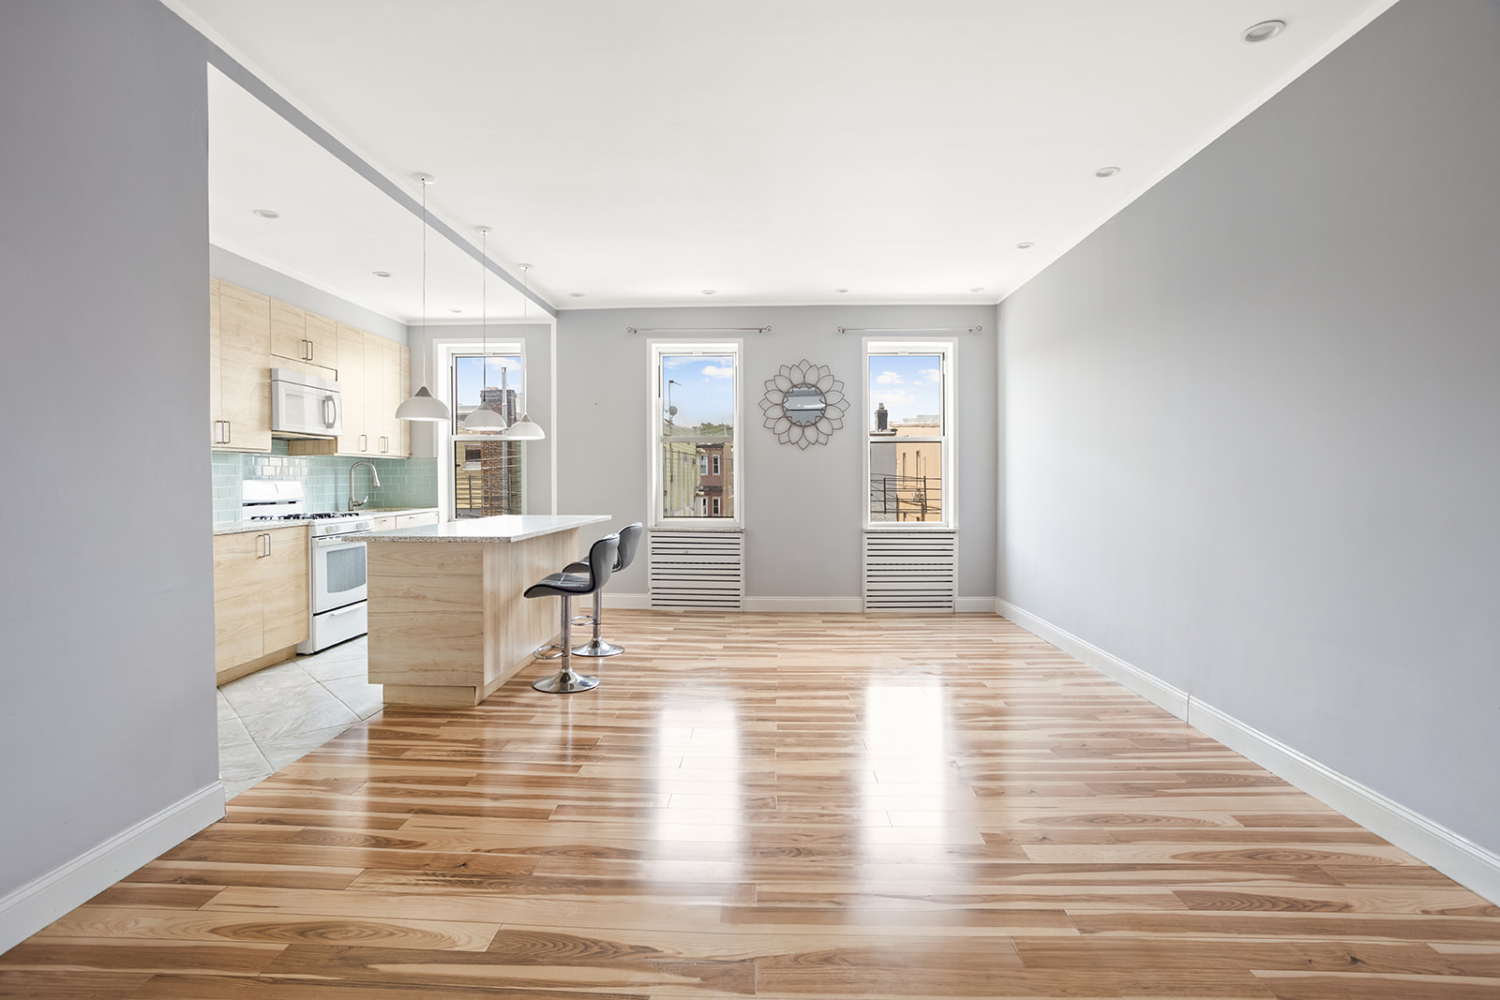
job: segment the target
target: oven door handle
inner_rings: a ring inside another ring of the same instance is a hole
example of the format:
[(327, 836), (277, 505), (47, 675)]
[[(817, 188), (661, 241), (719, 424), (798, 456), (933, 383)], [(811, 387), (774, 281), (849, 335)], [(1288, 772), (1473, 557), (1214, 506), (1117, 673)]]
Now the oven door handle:
[(326, 613), (327, 617), (334, 617), (357, 611), (364, 607), (363, 603), (358, 603)]

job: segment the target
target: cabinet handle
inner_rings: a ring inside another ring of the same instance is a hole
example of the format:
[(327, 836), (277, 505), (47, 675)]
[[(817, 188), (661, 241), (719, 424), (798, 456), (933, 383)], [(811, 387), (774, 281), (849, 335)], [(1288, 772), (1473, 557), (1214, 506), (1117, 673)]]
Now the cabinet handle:
[(315, 344), (310, 339), (308, 342), (308, 360), (313, 362), (315, 353)]
[(388, 438), (385, 436), (380, 436), (380, 452), (385, 454), (388, 450)]
[(272, 535), (267, 532), (266, 539), (266, 554), (269, 558), (272, 552)]
[(368, 449), (368, 436), (362, 433), (359, 437), (360, 442), (359, 449), (360, 452), (366, 452)]
[(225, 434), (223, 442), (227, 444), (232, 442), (232, 422), (228, 420), (224, 421)]

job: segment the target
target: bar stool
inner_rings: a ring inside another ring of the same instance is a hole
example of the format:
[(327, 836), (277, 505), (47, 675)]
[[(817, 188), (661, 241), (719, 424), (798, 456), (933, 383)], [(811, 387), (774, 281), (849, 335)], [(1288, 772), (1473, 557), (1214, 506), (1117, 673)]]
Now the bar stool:
[[(589, 690), (598, 686), (599, 678), (577, 674), (571, 666), (571, 598), (595, 592), (602, 587), (612, 573), (619, 546), (619, 534), (610, 534), (592, 544), (587, 562), (573, 564), (562, 572), (551, 574), (525, 590), (524, 597), (530, 599), (555, 596), (561, 598), (561, 666), (557, 675), (535, 682), (532, 686), (537, 690), (548, 693), (572, 693)], [(568, 572), (575, 566), (584, 567), (581, 572)]]
[[(589, 657), (610, 657), (624, 652), (624, 648), (601, 639), (601, 622), (600, 618), (603, 582), (598, 590), (593, 593), (593, 615), (580, 617), (592, 622), (593, 634), (589, 642), (572, 649), (573, 655)], [(619, 533), (619, 548), (612, 570), (616, 574), (628, 567), (633, 561), (644, 530), (642, 522), (635, 522), (622, 528)], [(570, 564), (563, 572), (581, 573), (587, 571), (587, 563)]]

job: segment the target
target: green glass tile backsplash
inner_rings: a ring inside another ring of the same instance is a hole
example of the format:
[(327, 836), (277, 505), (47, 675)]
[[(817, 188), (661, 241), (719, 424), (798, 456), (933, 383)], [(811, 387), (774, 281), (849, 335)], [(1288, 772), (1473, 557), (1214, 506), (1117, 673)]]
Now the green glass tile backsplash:
[[(250, 478), (298, 479), (304, 482), (309, 509), (314, 512), (347, 510), (350, 468), (362, 459), (330, 456), (293, 456), (288, 454), (287, 441), (273, 440), (272, 454), (258, 454), (218, 451), (212, 453), (214, 520), (218, 522), (238, 520), (240, 513), (242, 479)], [(359, 497), (369, 493), (373, 507), (437, 507), (437, 467), (435, 458), (371, 458), (381, 480), (381, 486), (374, 489), (367, 468), (355, 472), (355, 488)]]

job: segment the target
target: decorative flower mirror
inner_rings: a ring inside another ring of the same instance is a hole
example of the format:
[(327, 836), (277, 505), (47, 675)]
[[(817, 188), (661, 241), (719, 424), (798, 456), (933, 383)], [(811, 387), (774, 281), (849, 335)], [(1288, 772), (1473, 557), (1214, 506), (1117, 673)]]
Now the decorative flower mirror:
[(782, 365), (775, 377), (765, 382), (765, 394), (759, 405), (765, 415), (764, 426), (774, 432), (782, 444), (795, 444), (803, 450), (814, 444), (826, 444), (834, 431), (843, 427), (843, 415), (849, 404), (843, 392), (844, 383), (833, 378), (828, 366), (818, 366), (805, 359), (793, 366)]

